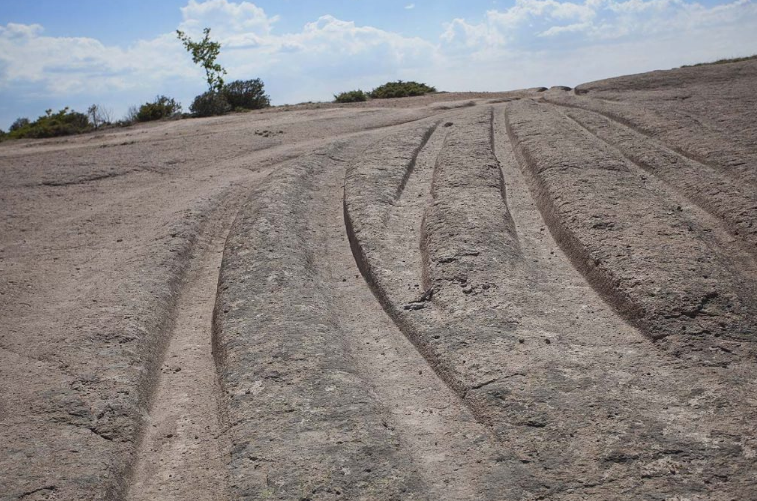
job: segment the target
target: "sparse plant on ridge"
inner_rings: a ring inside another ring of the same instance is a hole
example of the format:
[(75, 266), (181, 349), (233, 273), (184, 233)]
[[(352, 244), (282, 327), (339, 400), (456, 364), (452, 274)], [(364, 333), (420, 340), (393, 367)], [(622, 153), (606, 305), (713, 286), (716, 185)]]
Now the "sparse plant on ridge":
[(190, 37), (180, 30), (176, 31), (178, 39), (182, 42), (185, 48), (191, 55), (194, 63), (202, 66), (206, 74), (206, 79), (209, 87), (209, 91), (219, 92), (223, 89), (224, 83), (223, 77), (227, 72), (216, 60), (220, 52), (221, 43), (210, 40), (210, 27), (203, 30), (204, 38), (198, 42), (193, 41)]
[(201, 41), (195, 42), (181, 30), (177, 30), (177, 36), (192, 57), (194, 63), (199, 64), (205, 70), (208, 87), (208, 91), (196, 97), (189, 109), (195, 116), (202, 117), (224, 114), (231, 110), (243, 110), (258, 109), (270, 106), (270, 97), (264, 93), (264, 84), (260, 79), (244, 80), (237, 80), (226, 85), (223, 77), (227, 72), (216, 60), (220, 53), (221, 43), (210, 40), (210, 28), (205, 28), (203, 32), (204, 36)]

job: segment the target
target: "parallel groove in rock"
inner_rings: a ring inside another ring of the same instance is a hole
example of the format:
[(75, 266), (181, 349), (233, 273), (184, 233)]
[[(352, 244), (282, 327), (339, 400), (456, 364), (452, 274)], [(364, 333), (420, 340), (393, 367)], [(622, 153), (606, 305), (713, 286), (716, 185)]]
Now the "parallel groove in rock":
[[(731, 275), (723, 263), (724, 255), (714, 255), (694, 231), (699, 226), (649, 188), (598, 140), (545, 105), (519, 102), (508, 104), (506, 120), (509, 134), (522, 167), (528, 175), (541, 210), (552, 232), (576, 265), (620, 313), (655, 339), (676, 335), (671, 342), (687, 344), (696, 341), (696, 337), (686, 334), (686, 326), (694, 334), (702, 332), (733, 339), (746, 339), (754, 320), (749, 312), (750, 290), (739, 286), (740, 278)], [(644, 211), (634, 223), (622, 223), (622, 211), (615, 199), (624, 200), (634, 210)], [(665, 251), (648, 239), (664, 230), (665, 244), (676, 250), (672, 253)], [(654, 263), (654, 273), (643, 273), (647, 262)], [(532, 135), (538, 127), (540, 135)]]
[(592, 134), (618, 150), (626, 158), (644, 170), (656, 176), (707, 212), (720, 219), (736, 237), (750, 245), (750, 252), (757, 253), (757, 197), (718, 171), (674, 152), (658, 144), (655, 140), (608, 119), (602, 115), (579, 108), (568, 108), (567, 115)]
[(407, 470), (396, 438), (382, 423), (385, 414), (366, 388), (345, 351), (343, 339), (329, 302), (329, 296), (314, 267), (313, 259), (305, 239), (310, 176), (331, 164), (329, 157), (346, 152), (344, 146), (335, 146), (321, 154), (300, 158), (273, 175), (261, 188), (254, 191), (232, 230), (224, 256), (214, 319), (214, 352), (226, 395), (231, 438), (230, 487), (234, 497), (290, 499), (294, 497), (340, 494), (351, 498), (404, 496), (410, 499), (424, 499), (415, 474)]
[[(679, 144), (671, 134), (679, 128), (678, 124), (661, 115), (647, 112), (629, 103), (587, 98), (582, 96), (558, 95), (549, 95), (544, 97), (547, 102), (558, 105), (593, 111), (652, 139), (664, 142), (665, 146), (692, 161), (704, 164), (733, 178), (735, 182), (749, 182), (753, 187), (757, 185), (757, 175), (743, 160), (757, 161), (757, 154), (731, 142), (728, 138), (719, 133), (716, 140), (711, 130), (709, 134), (700, 126), (696, 126), (690, 135), (706, 140), (706, 148)], [(664, 119), (665, 126), (652, 126), (648, 124)], [(654, 119), (645, 119), (648, 114), (656, 115)], [(733, 151), (739, 151), (738, 155)]]
[[(432, 194), (420, 227), (424, 287), (413, 291), (412, 274), (405, 273), (406, 265), (398, 263), (386, 235), (397, 232), (382, 225), (393, 220), (382, 214), (397, 209), (383, 203), (382, 190), (391, 191), (393, 179), (400, 175), (387, 173), (382, 166), (398, 157), (377, 147), (378, 155), (361, 159), (348, 169), (345, 185), (345, 222), (355, 258), (362, 272), (387, 312), (440, 376), (472, 409), (478, 420), (491, 426), (497, 418), (491, 403), (470, 394), (473, 388), (483, 389), (503, 369), (494, 361), (510, 343), (518, 343), (511, 335), (513, 313), (497, 308), (488, 312), (486, 296), (496, 295), (497, 281), (493, 276), (482, 276), (481, 272), (494, 270), (480, 264), (497, 262), (503, 266), (499, 272), (508, 273), (517, 267), (517, 242), (503, 197), (502, 173), (491, 149), (492, 119), (490, 109), (456, 114), (445, 134), (431, 174), (431, 165), (424, 168)], [(521, 490), (531, 476), (510, 451), (502, 451), (502, 465), (513, 479), (511, 489)], [(468, 275), (464, 283), (454, 280), (444, 268), (458, 260), (462, 261), (461, 272)], [(451, 301), (463, 301), (468, 305), (455, 315)], [(482, 354), (477, 362), (466, 365), (466, 358), (475, 351)], [(447, 242), (455, 247), (447, 257), (443, 246)], [(492, 345), (488, 342), (503, 336), (504, 345)], [(402, 229), (408, 240), (420, 230), (414, 229), (412, 234)], [(474, 324), (468, 315), (480, 315)], [(475, 219), (475, 225), (464, 222), (471, 217)], [(476, 247), (468, 253), (465, 246)], [(408, 147), (407, 162), (412, 150)], [(447, 232), (455, 232), (451, 239)]]

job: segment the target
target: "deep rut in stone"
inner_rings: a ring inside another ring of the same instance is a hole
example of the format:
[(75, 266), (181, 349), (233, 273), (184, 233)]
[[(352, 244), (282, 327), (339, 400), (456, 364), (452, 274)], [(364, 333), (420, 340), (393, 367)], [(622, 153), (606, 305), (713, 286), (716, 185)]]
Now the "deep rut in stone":
[[(360, 373), (388, 414), (387, 426), (397, 434), (403, 449), (409, 453), (425, 485), (426, 495), (431, 499), (461, 500), (466, 499), (495, 499), (514, 488), (511, 477), (499, 458), (501, 452), (489, 430), (478, 422), (459, 398), (437, 375), (385, 312), (360, 274), (354, 260), (344, 228), (340, 199), (341, 177), (332, 175), (315, 192), (315, 207), (310, 221), (312, 233), (320, 238), (313, 243), (314, 263), (329, 280), (333, 306), (339, 313), (340, 328), (345, 332), (348, 351)], [(416, 188), (415, 176), (424, 179), (439, 145), (430, 140), (430, 155), (423, 148), (433, 132), (432, 128), (417, 155), (417, 171), (408, 173), (408, 190)], [(418, 210), (411, 204), (400, 204), (395, 212), (407, 215)], [(406, 191), (408, 200), (425, 200), (413, 191)], [(396, 250), (398, 259), (402, 254), (401, 248), (418, 243), (410, 240)], [(415, 260), (413, 255), (404, 255), (408, 260)]]
[(153, 395), (153, 403), (146, 420), (127, 499), (136, 501), (198, 499), (219, 500), (228, 499), (226, 488), (228, 444), (224, 436), (223, 412), (220, 407), (219, 389), (215, 365), (211, 351), (211, 323), (219, 271), (225, 240), (234, 215), (228, 202), (215, 216), (216, 224), (208, 224), (206, 232), (199, 237), (190, 260), (190, 268), (178, 301), (174, 326)]

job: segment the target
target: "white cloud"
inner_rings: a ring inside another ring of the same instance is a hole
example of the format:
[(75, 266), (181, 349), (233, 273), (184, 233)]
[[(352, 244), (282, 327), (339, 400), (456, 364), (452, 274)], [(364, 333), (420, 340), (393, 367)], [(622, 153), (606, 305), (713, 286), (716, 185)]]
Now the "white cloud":
[(195, 72), (179, 61), (183, 55), (169, 35), (160, 36), (150, 41), (140, 41), (126, 49), (105, 45), (96, 39), (80, 37), (48, 37), (44, 35), (42, 27), (38, 25), (26, 26), (11, 23), (4, 27), (0, 26), (0, 58), (3, 68), (0, 72), (0, 89), (16, 82), (43, 82), (47, 91), (54, 93), (89, 92), (107, 89), (121, 89), (132, 86), (153, 86), (167, 77), (190, 76)]
[(258, 43), (270, 34), (274, 24), (279, 20), (278, 16), (268, 17), (263, 9), (250, 2), (233, 3), (226, 0), (209, 0), (202, 2), (190, 0), (187, 6), (181, 8), (183, 20), (178, 29), (186, 31), (191, 35), (199, 35), (204, 27), (210, 26), (214, 36), (224, 39), (232, 37), (242, 37), (241, 39), (253, 40)]
[[(424, 40), (325, 15), (290, 33), (277, 33), (278, 16), (270, 15), (252, 2), (223, 0), (190, 1), (181, 9), (182, 20), (177, 27), (196, 37), (206, 25), (212, 27), (211, 36), (223, 43), (220, 60), (232, 79), (262, 77), (275, 103), (328, 98), (335, 92), (358, 87), (368, 88), (388, 79), (419, 79), (448, 90), (504, 90), (518, 87), (562, 83), (570, 85), (596, 78), (744, 54), (757, 45), (757, 8), (752, 0), (736, 0), (711, 7), (687, 0), (517, 0), (511, 8), (487, 11), (481, 23), (456, 18), (447, 23), (439, 40)], [(147, 98), (157, 93), (171, 94), (186, 102), (204, 89), (203, 72), (194, 65), (172, 32), (125, 47), (111, 46), (89, 37), (46, 37), (42, 26), (10, 23), (0, 27), (0, 96), (46, 99), (52, 96), (70, 103), (93, 96), (118, 110), (126, 108), (125, 96)], [(16, 118), (3, 116), (1, 123)]]
[[(301, 79), (303, 84), (298, 92), (285, 94), (284, 99), (307, 99), (313, 87), (303, 83), (309, 80), (327, 82), (333, 94), (342, 84), (334, 88), (335, 80), (352, 80), (368, 86), (372, 78), (388, 78), (415, 67), (433, 64), (437, 47), (431, 42), (341, 20), (329, 15), (323, 16), (294, 33), (274, 34), (273, 29), (278, 17), (268, 15), (260, 8), (249, 2), (234, 3), (227, 0), (209, 0), (203, 3), (192, 0), (182, 10), (183, 20), (178, 27), (196, 37), (206, 25), (212, 27), (211, 37), (222, 42), (220, 62), (228, 69), (230, 78), (251, 78), (262, 74), (272, 78)], [(40, 25), (11, 24), (0, 28), (0, 90), (25, 82), (32, 82), (52, 95), (98, 94), (119, 90), (151, 89), (149, 93), (166, 92), (166, 80), (196, 81), (195, 92), (202, 91), (202, 72), (193, 64), (172, 32), (152, 39), (140, 41), (125, 49), (105, 45), (92, 38), (46, 37)], [(324, 99), (331, 94), (320, 94)]]
[(537, 39), (571, 35), (570, 42), (572, 46), (589, 44), (604, 40), (635, 36), (640, 42), (651, 34), (675, 33), (685, 37), (689, 31), (703, 27), (717, 27), (727, 25), (737, 25), (747, 29), (757, 23), (757, 6), (750, 0), (739, 0), (711, 7), (683, 0), (587, 0), (583, 3), (567, 1), (547, 0), (516, 0), (515, 5), (505, 10), (489, 10), (483, 22), (472, 24), (463, 19), (456, 19), (447, 24), (441, 40), (451, 48), (465, 47), (484, 51), (501, 47), (542, 49), (545, 42)]
[(575, 85), (579, 83), (612, 76), (673, 67), (683, 64), (714, 60), (719, 58), (747, 55), (757, 52), (757, 6), (749, 0), (738, 0), (710, 7), (682, 0), (589, 0), (579, 3), (550, 0), (517, 0), (515, 5), (507, 9), (488, 11), (482, 22), (472, 24), (464, 19), (456, 19), (446, 25), (442, 40), (441, 52), (447, 57), (447, 67), (439, 73), (447, 76), (444, 87), (450, 90), (462, 90), (475, 87), (490, 90), (556, 84)]
[(410, 10), (415, 8), (415, 4), (413, 3), (409, 3), (411, 4), (407, 4), (404, 8), (407, 10)]

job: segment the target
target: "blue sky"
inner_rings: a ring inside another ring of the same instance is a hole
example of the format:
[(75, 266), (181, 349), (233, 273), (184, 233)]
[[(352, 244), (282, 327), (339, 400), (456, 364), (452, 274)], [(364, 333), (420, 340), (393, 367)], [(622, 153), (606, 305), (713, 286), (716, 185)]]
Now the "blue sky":
[(465, 2), (413, 0), (372, 2), (367, 0), (319, 1), (155, 0), (37, 0), (0, 3), (0, 128), (6, 129), (17, 116), (37, 117), (48, 108), (72, 107), (81, 110), (96, 102), (121, 117), (130, 105), (139, 104), (161, 93), (178, 98), (186, 107), (205, 87), (202, 72), (194, 66), (173, 34), (177, 27), (196, 35), (207, 25), (223, 46), (220, 60), (232, 79), (262, 77), (275, 104), (330, 99), (333, 93), (358, 87), (366, 89), (397, 78), (421, 80), (444, 90), (507, 90), (532, 86), (573, 85), (595, 79), (716, 59), (757, 53), (757, 6), (752, 0), (696, 1), (686, 0), (469, 0)]

